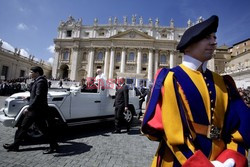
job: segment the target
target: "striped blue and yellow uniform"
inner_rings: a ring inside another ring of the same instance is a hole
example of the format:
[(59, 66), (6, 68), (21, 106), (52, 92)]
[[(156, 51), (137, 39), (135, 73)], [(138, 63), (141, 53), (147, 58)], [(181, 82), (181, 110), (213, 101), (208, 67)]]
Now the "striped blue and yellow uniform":
[[(228, 81), (223, 77), (209, 70), (207, 70), (203, 73), (189, 69), (182, 64), (172, 69), (161, 69), (156, 76), (154, 85), (150, 100), (147, 106), (141, 129), (143, 133), (147, 135), (149, 139), (161, 142), (153, 160), (152, 166), (163, 166), (165, 167), (180, 166), (198, 150), (201, 150), (209, 160), (214, 160), (224, 149), (231, 149), (241, 153), (243, 155), (247, 156), (247, 150), (250, 145), (250, 126), (246, 124), (250, 119), (250, 110), (244, 103), (232, 83), (227, 83)], [(196, 133), (195, 129), (192, 128), (192, 123), (203, 125), (214, 125), (222, 130), (220, 139), (211, 139), (204, 135)]]

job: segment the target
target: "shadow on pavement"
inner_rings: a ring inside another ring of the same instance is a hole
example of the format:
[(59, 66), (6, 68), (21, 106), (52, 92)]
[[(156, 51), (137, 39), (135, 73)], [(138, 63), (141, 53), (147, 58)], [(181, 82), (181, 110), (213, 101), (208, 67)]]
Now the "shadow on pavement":
[[(62, 142), (70, 140), (72, 140), (80, 138), (95, 136), (100, 135), (105, 137), (109, 137), (114, 130), (115, 130), (113, 121), (109, 121), (107, 122), (97, 123), (93, 124), (83, 125), (71, 127), (67, 127), (59, 130), (59, 141)], [(127, 134), (132, 135), (137, 135), (141, 134), (140, 129), (141, 124), (141, 120), (134, 118), (133, 122), (131, 126), (130, 132)], [(123, 127), (122, 134), (123, 132), (123, 130), (127, 128)]]
[(90, 151), (90, 149), (93, 147), (91, 146), (83, 143), (71, 142), (62, 142), (62, 144), (61, 142), (58, 150), (57, 153), (54, 154), (55, 157), (70, 156), (84, 153)]
[[(64, 141), (66, 142), (61, 142), (59, 143), (59, 147), (56, 153), (54, 153), (54, 156), (57, 157), (68, 156), (80, 154), (90, 151), (90, 150), (92, 147), (92, 146), (82, 143), (75, 142), (69, 141), (71, 142)], [(31, 151), (35, 151), (42, 150), (42, 151), (48, 148), (49, 146), (49, 145), (46, 147), (40, 147), (42, 146), (25, 148), (20, 148), (18, 152)], [(33, 142), (34, 146), (36, 144), (46, 144), (42, 142), (36, 143), (38, 142)], [(26, 143), (22, 146), (30, 146), (30, 144)]]
[[(74, 142), (71, 140), (79, 139), (87, 137), (96, 136), (101, 135), (99, 136), (108, 137), (112, 135), (114, 135), (110, 132), (114, 131), (114, 122), (112, 121), (108, 121), (110, 122), (106, 122), (91, 124), (78, 126), (70, 127), (66, 127), (60, 128), (57, 130), (58, 136), (57, 138), (60, 146), (57, 152), (58, 153), (54, 153), (54, 156), (60, 157), (65, 156), (69, 156), (79, 154), (90, 151), (92, 147), (91, 145), (88, 145), (84, 143), (78, 142)], [(46, 146), (40, 147), (42, 146), (35, 147), (37, 146), (26, 148), (20, 148), (20, 152), (23, 151), (29, 151), (44, 150), (49, 147), (48, 143), (47, 143), (45, 138), (41, 137), (41, 138), (32, 139), (34, 138), (28, 138), (20, 145), (24, 146), (28, 146), (40, 144), (46, 144)], [(124, 129), (123, 128), (122, 133), (126, 133), (129, 135), (139, 135), (141, 134), (140, 130), (141, 122), (142, 121), (135, 118), (132, 123), (130, 131), (128, 132)]]

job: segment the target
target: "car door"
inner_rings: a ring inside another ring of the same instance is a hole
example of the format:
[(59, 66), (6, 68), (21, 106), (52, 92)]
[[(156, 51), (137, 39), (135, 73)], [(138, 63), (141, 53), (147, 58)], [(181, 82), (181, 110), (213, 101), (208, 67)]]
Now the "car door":
[(97, 117), (101, 115), (101, 106), (100, 93), (92, 93), (72, 92), (71, 95), (71, 107), (70, 105), (71, 111), (71, 119), (86, 118), (93, 117)]
[(110, 116), (114, 115), (114, 110), (115, 110), (113, 106), (114, 104), (114, 98), (112, 98), (112, 97), (109, 93), (107, 89), (103, 90), (102, 89), (100, 93), (101, 103), (101, 107), (102, 115), (105, 116)]

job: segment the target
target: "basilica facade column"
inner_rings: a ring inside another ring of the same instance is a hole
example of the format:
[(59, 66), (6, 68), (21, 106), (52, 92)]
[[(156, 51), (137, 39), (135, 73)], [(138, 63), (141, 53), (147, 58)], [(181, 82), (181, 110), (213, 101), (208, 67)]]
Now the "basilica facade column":
[[(137, 67), (136, 72), (137, 74), (141, 74), (141, 67), (142, 69), (141, 65), (142, 61), (142, 57), (141, 48), (139, 48), (137, 54)], [(137, 78), (136, 81), (136, 87), (140, 86), (139, 85), (140, 79)]]
[(153, 80), (153, 51), (151, 48), (149, 51), (148, 67), (148, 82), (152, 82)]
[(120, 72), (123, 73), (125, 72), (125, 68), (126, 54), (126, 50), (124, 47), (122, 50), (121, 61), (121, 65)]
[(109, 79), (113, 79), (114, 66), (114, 62), (115, 50), (114, 48), (111, 48), (110, 62), (109, 75)]
[(73, 80), (77, 80), (77, 72), (78, 62), (79, 48), (78, 47), (74, 48), (73, 47), (72, 56), (71, 60), (72, 60), (71, 66), (70, 70), (71, 68), (70, 79)]
[(106, 78), (108, 77), (109, 67), (109, 48), (106, 48), (105, 55), (104, 69), (104, 74)]
[(52, 72), (52, 76), (54, 79), (58, 79), (59, 76), (56, 76), (60, 73), (58, 73), (59, 65), (59, 57), (60, 49), (57, 47), (55, 47), (54, 60), (53, 61)]
[(87, 77), (95, 77), (93, 76), (93, 72), (94, 58), (94, 48), (91, 48), (89, 52), (88, 61), (88, 73)]
[(174, 54), (174, 51), (170, 51), (170, 68), (172, 68), (176, 66), (176, 58)]
[(159, 50), (157, 50), (155, 51), (155, 55), (154, 68), (154, 75), (155, 75), (158, 69), (159, 59)]

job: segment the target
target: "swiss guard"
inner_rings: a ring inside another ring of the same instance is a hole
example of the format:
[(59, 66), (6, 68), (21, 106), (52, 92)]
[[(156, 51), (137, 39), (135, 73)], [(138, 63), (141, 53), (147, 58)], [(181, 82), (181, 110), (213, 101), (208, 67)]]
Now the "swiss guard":
[(248, 150), (250, 146), (250, 110), (244, 102), (238, 92), (233, 79), (229, 76), (222, 76), (207, 69), (207, 61), (213, 57), (213, 53), (217, 46), (215, 33), (217, 32), (218, 22), (219, 18), (215, 15), (187, 29), (183, 35), (177, 47), (180, 52), (184, 53), (182, 64), (171, 69), (164, 68), (157, 71), (150, 100), (147, 106), (141, 129), (142, 133), (146, 135), (150, 140), (159, 141), (159, 146), (152, 162), (152, 167), (177, 167), (181, 166), (188, 167), (218, 167), (222, 166), (233, 167), (243, 167), (248, 166), (247, 158)]

